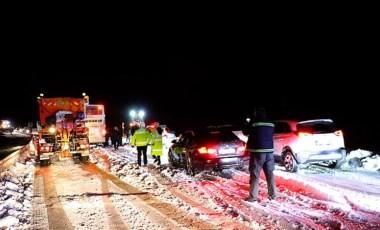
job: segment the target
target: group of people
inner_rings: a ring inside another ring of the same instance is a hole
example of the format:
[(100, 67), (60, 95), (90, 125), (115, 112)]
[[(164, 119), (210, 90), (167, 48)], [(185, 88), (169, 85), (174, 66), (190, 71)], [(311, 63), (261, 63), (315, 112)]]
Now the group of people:
[[(250, 175), (250, 184), (249, 195), (245, 201), (254, 202), (258, 201), (259, 183), (261, 170), (263, 169), (267, 183), (267, 188), (270, 200), (275, 200), (277, 197), (277, 190), (273, 172), (275, 168), (274, 153), (274, 140), (273, 142), (274, 125), (272, 121), (267, 117), (265, 108), (260, 107), (256, 109), (252, 118), (246, 125), (243, 130), (243, 134), (247, 136), (246, 150), (250, 153), (249, 169)], [(133, 134), (130, 143), (131, 147), (137, 147), (137, 162), (140, 167), (142, 163), (146, 166), (148, 162), (147, 155), (148, 145), (151, 145), (151, 154), (154, 159), (154, 162), (160, 165), (163, 151), (162, 135), (163, 130), (156, 121), (152, 130), (148, 130), (145, 126), (145, 123), (142, 122), (137, 130)], [(116, 141), (114, 145), (116, 151), (121, 143), (121, 133), (115, 125), (113, 135), (111, 132), (111, 140), (113, 136)]]
[[(142, 162), (146, 166), (148, 162), (147, 157), (148, 146), (151, 146), (151, 154), (154, 160), (154, 163), (161, 164), (161, 157), (163, 153), (163, 128), (160, 127), (158, 122), (155, 122), (153, 127), (150, 129), (146, 128), (145, 123), (140, 121), (138, 128), (134, 130), (131, 135), (130, 141), (129, 143), (131, 147), (136, 147), (138, 155), (138, 165), (141, 166)], [(122, 130), (118, 126), (114, 126), (110, 133), (110, 137), (112, 145), (116, 152), (122, 144), (122, 140), (123, 134)]]
[(144, 122), (140, 123), (140, 128), (136, 130), (132, 136), (130, 144), (132, 148), (136, 146), (137, 152), (137, 162), (140, 167), (142, 163), (146, 166), (148, 162), (147, 157), (147, 153), (148, 145), (151, 145), (151, 154), (154, 159), (154, 162), (160, 165), (161, 163), (161, 157), (163, 153), (163, 149), (162, 136), (163, 130), (157, 121), (151, 131), (146, 128)]

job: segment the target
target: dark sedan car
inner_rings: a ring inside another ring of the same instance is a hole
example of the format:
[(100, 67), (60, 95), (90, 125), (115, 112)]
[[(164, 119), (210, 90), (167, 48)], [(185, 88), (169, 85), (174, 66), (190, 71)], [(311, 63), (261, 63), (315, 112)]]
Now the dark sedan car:
[(249, 164), (249, 155), (245, 151), (245, 143), (241, 140), (230, 130), (223, 127), (217, 127), (213, 126), (199, 130), (189, 131), (183, 132), (180, 136), (178, 140), (174, 140), (174, 144), (170, 147), (168, 155), (170, 165), (177, 167), (183, 167), (187, 169), (188, 174), (192, 176), (201, 171), (207, 169), (218, 170), (230, 168), (238, 168)]

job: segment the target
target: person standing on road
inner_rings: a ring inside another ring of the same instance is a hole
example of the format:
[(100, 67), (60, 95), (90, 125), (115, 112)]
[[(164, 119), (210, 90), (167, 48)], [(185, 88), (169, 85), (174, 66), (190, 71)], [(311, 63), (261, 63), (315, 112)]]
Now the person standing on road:
[(151, 135), (149, 131), (145, 127), (145, 123), (143, 122), (140, 123), (140, 128), (135, 131), (132, 137), (131, 142), (131, 147), (132, 147), (136, 146), (138, 155), (137, 161), (138, 159), (138, 165), (141, 166), (141, 157), (143, 157), (143, 162), (146, 167), (148, 162), (147, 159), (147, 147), (149, 142), (151, 138)]
[(154, 155), (152, 151), (153, 151), (152, 145), (153, 145), (154, 138), (157, 134), (157, 128), (159, 127), (159, 123), (158, 122), (154, 122), (153, 127), (152, 126), (150, 130), (149, 130), (151, 134), (152, 137), (149, 144), (151, 146), (150, 151), (150, 153), (153, 159), (154, 159), (154, 163), (156, 163), (157, 162), (156, 155)]
[(114, 147), (114, 150), (117, 151), (119, 146), (122, 145), (122, 133), (117, 126), (114, 126), (114, 128), (111, 133), (111, 141)]
[(163, 153), (163, 147), (162, 136), (163, 130), (161, 127), (157, 127), (155, 132), (152, 135), (152, 139), (151, 154), (154, 159), (154, 163), (156, 163), (159, 165), (161, 165), (161, 157)]
[(250, 184), (249, 195), (246, 199), (246, 201), (253, 202), (257, 201), (258, 197), (260, 173), (263, 168), (266, 179), (269, 198), (271, 200), (275, 200), (277, 195), (277, 191), (273, 172), (275, 167), (274, 154), (273, 155), (274, 149), (273, 138), (274, 126), (273, 122), (267, 118), (265, 108), (261, 107), (255, 111), (256, 113), (251, 121), (247, 124), (243, 130), (244, 135), (248, 136), (246, 151), (250, 153), (249, 171), (250, 173)]

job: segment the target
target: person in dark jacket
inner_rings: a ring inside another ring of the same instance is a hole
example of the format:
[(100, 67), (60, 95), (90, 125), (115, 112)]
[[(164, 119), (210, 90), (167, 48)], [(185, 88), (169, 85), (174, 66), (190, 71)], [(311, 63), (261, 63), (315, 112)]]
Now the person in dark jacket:
[(246, 151), (250, 151), (249, 173), (250, 171), (250, 186), (249, 195), (246, 199), (246, 201), (253, 202), (257, 201), (258, 197), (260, 173), (263, 168), (266, 179), (269, 197), (270, 201), (276, 199), (277, 191), (273, 172), (275, 167), (274, 156), (274, 147), (273, 140), (274, 124), (267, 118), (265, 109), (261, 107), (256, 110), (253, 118), (246, 126), (243, 130), (244, 135), (248, 136)]
[(114, 126), (114, 128), (111, 132), (111, 136), (110, 134), (112, 145), (113, 143), (114, 149), (115, 151), (119, 149), (118, 148), (121, 144), (122, 146), (122, 131), (116, 126)]

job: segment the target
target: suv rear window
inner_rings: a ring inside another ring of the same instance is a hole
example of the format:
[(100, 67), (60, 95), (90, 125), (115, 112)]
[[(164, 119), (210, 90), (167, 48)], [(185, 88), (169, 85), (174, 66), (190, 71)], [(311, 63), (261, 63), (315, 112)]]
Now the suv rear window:
[(335, 127), (334, 123), (330, 122), (311, 122), (309, 123), (303, 123), (297, 124), (297, 130), (300, 132), (305, 132), (313, 134), (314, 134), (332, 133), (336, 131), (336, 127)]

